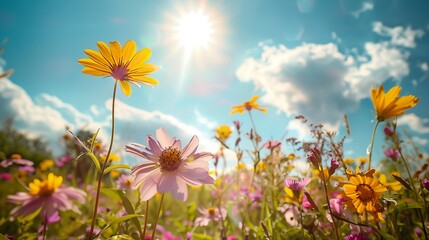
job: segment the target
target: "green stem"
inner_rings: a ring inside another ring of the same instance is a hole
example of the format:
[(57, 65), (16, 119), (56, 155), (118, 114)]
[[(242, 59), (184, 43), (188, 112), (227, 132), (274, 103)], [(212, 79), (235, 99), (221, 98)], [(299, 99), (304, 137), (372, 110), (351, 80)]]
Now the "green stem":
[[(413, 191), (416, 196), (416, 201), (418, 201), (419, 197), (419, 196), (415, 188), (413, 179), (410, 172), (408, 164), (404, 157), (400, 148), (398, 148), (401, 158), (406, 168), (410, 183), (411, 186)], [(421, 223), (422, 223), (422, 227), (425, 237), (426, 240), (428, 240), (428, 236), (427, 234), (426, 227), (422, 211), (420, 210), (422, 209), (418, 209), (418, 211)]]
[(116, 92), (118, 80), (116, 80), (114, 86), (112, 101), (112, 122), (111, 137), (109, 146), (107, 154), (99, 175), (98, 180), (96, 195), (95, 204), (93, 212), (91, 227), (90, 231), (88, 234), (88, 240), (91, 240), (95, 224), (96, 217), (99, 203), (99, 199), (101, 187), (102, 179), (105, 170), (109, 161), (110, 155), (112, 149), (114, 137), (115, 121), (114, 123), (115, 115), (115, 106)]
[(47, 215), (45, 214), (44, 220), (43, 233), (43, 238), (41, 239), (45, 240), (46, 238), (47, 229), (48, 219)]
[(145, 239), (147, 227), (148, 216), (149, 208), (149, 200), (147, 200), (146, 203), (145, 219), (144, 223), (144, 227), (143, 234), (142, 233), (141, 238), (142, 240)]
[(331, 210), (330, 202), (328, 194), (327, 183), (328, 185), (326, 178), (325, 179), (325, 174), (323, 166), (323, 165), (322, 161), (320, 164), (321, 170), (322, 179), (324, 188), (325, 196), (325, 197), (327, 201), (328, 209), (330, 213), (332, 221), (334, 226), (336, 239), (340, 239), (339, 236), (336, 222), (334, 218), (332, 217), (333, 215), (332, 208)]
[(369, 156), (368, 167), (368, 172), (371, 168), (371, 164), (372, 156), (373, 148), (376, 132), (376, 130), (380, 122), (381, 121), (377, 121), (376, 125), (375, 125), (373, 130), (371, 143), (370, 148)]
[(164, 196), (165, 193), (162, 193), (160, 201), (160, 205), (159, 206), (157, 215), (153, 229), (152, 234), (152, 240), (156, 239), (155, 238), (156, 228), (157, 227), (158, 221), (162, 207)]

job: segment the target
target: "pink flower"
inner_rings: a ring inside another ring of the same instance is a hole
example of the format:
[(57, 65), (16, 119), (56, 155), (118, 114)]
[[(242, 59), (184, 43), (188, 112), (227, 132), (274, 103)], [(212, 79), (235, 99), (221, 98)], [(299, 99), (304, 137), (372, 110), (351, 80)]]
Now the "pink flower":
[(266, 142), (263, 146), (265, 148), (270, 149), (268, 150), (273, 150), (275, 148), (279, 147), (281, 144), (281, 142), (273, 140), (270, 140)]
[(134, 188), (140, 187), (141, 196), (141, 200), (145, 201), (151, 198), (158, 192), (171, 192), (174, 198), (185, 201), (188, 195), (187, 185), (196, 186), (200, 186), (205, 183), (210, 185), (214, 182), (213, 178), (208, 175), (209, 166), (208, 161), (212, 158), (212, 154), (206, 152), (196, 153), (199, 142), (198, 137), (194, 136), (186, 146), (182, 149), (181, 141), (174, 138), (170, 138), (167, 132), (162, 127), (156, 131), (156, 140), (150, 135), (147, 139), (148, 147), (141, 144), (134, 143), (126, 146), (125, 151), (146, 159), (150, 161), (138, 164), (131, 169), (131, 173), (136, 176), (133, 185)]
[(219, 212), (219, 209), (220, 208), (198, 208), (198, 211), (203, 215), (201, 216), (196, 218), (195, 223), (195, 225), (202, 226), (206, 226), (212, 221), (218, 221), (222, 219), (226, 220), (225, 219), (227, 214), (227, 210), (223, 208), (222, 207)]
[(307, 196), (305, 194), (302, 199), (302, 205), (304, 209), (310, 210), (312, 208), (311, 204), (308, 200)]
[(398, 150), (394, 149), (386, 149), (384, 153), (385, 153), (385, 155), (393, 160), (395, 160), (400, 156), (400, 152)]
[(422, 182), (422, 186), (428, 190), (429, 192), (429, 180), (427, 179), (423, 179)]
[(329, 169), (329, 174), (332, 175), (333, 175), (340, 165), (340, 163), (334, 158), (332, 158), (331, 161), (331, 165)]
[(21, 171), (28, 173), (34, 173), (35, 171), (34, 167), (30, 166), (22, 166), (18, 168), (20, 172)]
[(5, 168), (10, 166), (14, 164), (18, 165), (29, 166), (33, 166), (35, 162), (25, 159), (22, 158), (21, 155), (17, 154), (12, 154), (11, 158), (10, 159), (6, 159), (1, 162), (0, 161), (0, 166), (4, 167)]
[(116, 185), (118, 189), (123, 190), (128, 190), (132, 189), (132, 185), (134, 181), (134, 177), (131, 175), (124, 175), (124, 174), (120, 176), (116, 182)]
[(299, 197), (301, 190), (312, 180), (309, 178), (304, 178), (300, 180), (290, 179), (289, 178), (285, 180), (285, 185), (293, 191), (295, 196), (298, 197)]
[(384, 129), (385, 134), (389, 136), (392, 136), (394, 133), (390, 128), (386, 126)]
[(2, 180), (6, 181), (10, 181), (12, 179), (12, 175), (9, 173), (1, 173), (0, 175)]
[(29, 184), (29, 192), (19, 192), (15, 195), (9, 195), (7, 198), (7, 202), (15, 204), (19, 204), (20, 206), (15, 207), (10, 214), (15, 217), (26, 216), (35, 212), (41, 208), (41, 216), (45, 219), (53, 218), (55, 213), (59, 211), (71, 210), (80, 214), (80, 210), (76, 207), (71, 200), (76, 200), (81, 203), (85, 203), (86, 193), (81, 190), (71, 187), (67, 187), (61, 186), (63, 178), (60, 176), (58, 177), (51, 173), (50, 173), (46, 180), (40, 181), (38, 178)]
[(361, 234), (357, 233), (353, 233), (348, 235), (343, 239), (346, 240), (369, 240), (371, 239)]

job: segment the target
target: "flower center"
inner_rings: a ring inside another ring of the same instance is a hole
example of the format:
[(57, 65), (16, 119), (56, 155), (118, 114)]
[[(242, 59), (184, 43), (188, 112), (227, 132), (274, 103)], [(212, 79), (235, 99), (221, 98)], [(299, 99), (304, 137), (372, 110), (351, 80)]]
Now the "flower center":
[(162, 171), (173, 171), (177, 169), (180, 165), (182, 163), (181, 152), (180, 150), (174, 147), (169, 147), (160, 154), (159, 160), (160, 166)]
[(364, 184), (361, 184), (357, 186), (356, 190), (358, 194), (358, 198), (363, 202), (367, 202), (371, 200), (373, 197), (373, 192), (372, 188), (368, 185)]
[(47, 179), (42, 181), (38, 180), (40, 179), (35, 179), (34, 181), (29, 184), (29, 193), (32, 195), (36, 195), (44, 197), (50, 196), (54, 192), (62, 185), (63, 178), (60, 176), (56, 176), (51, 173), (50, 172)]
[(128, 73), (126, 66), (120, 65), (118, 66), (116, 66), (113, 68), (111, 76), (115, 79), (118, 80), (127, 80), (125, 79)]
[(252, 106), (250, 102), (248, 101), (247, 100), (244, 104), (244, 106), (247, 111), (251, 111), (252, 110)]
[(213, 207), (209, 208), (208, 209), (208, 214), (210, 217), (214, 217), (215, 215), (215, 208), (211, 208)]

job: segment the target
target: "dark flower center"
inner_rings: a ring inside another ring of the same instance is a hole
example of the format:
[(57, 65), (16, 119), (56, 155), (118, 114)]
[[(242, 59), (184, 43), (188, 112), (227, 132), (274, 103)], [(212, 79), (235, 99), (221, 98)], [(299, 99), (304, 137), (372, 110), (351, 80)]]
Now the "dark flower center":
[(357, 186), (356, 191), (358, 193), (358, 197), (362, 202), (366, 202), (370, 201), (373, 197), (373, 193), (374, 193), (372, 189), (369, 185), (363, 184), (361, 184)]
[(215, 208), (208, 208), (208, 213), (209, 217), (215, 217)]
[(126, 77), (128, 73), (126, 66), (122, 65), (118, 65), (120, 66), (116, 66), (113, 68), (111, 76), (115, 79), (118, 80), (126, 80)]
[(170, 147), (162, 151), (162, 152), (159, 158), (159, 163), (162, 171), (173, 171), (177, 169), (180, 165), (182, 161), (181, 155), (181, 151), (178, 149), (174, 147)]

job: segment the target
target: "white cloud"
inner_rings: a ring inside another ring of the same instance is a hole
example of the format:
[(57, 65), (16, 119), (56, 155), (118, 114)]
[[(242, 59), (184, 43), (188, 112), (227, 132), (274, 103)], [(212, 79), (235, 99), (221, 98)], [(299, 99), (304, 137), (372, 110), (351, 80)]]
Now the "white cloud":
[(196, 109), (195, 108), (194, 112), (197, 122), (211, 130), (215, 129), (218, 125), (219, 124), (215, 121), (212, 121), (208, 119), (208, 118), (204, 116)]
[[(69, 104), (54, 96), (42, 94), (33, 101), (24, 89), (23, 89), (7, 79), (0, 80), (0, 121), (5, 119), (11, 115), (14, 119), (14, 125), (17, 129), (31, 137), (41, 137), (46, 140), (56, 155), (61, 154), (63, 150), (60, 143), (59, 139), (63, 134), (67, 133), (65, 127), (68, 126), (73, 131), (83, 129), (95, 132), (100, 127), (100, 137), (104, 143), (108, 143), (110, 138), (111, 124), (111, 99), (106, 101), (105, 106), (101, 107), (93, 106), (93, 108), (98, 109), (101, 114), (100, 119), (105, 119), (100, 122), (95, 121), (91, 115), (84, 114)], [(217, 144), (205, 133), (194, 127), (190, 124), (183, 122), (171, 115), (156, 111), (151, 112), (136, 108), (117, 100), (115, 111), (115, 139), (113, 149), (124, 157), (126, 162), (131, 163), (135, 161), (131, 157), (126, 155), (123, 151), (125, 145), (133, 142), (137, 142), (145, 144), (147, 135), (154, 135), (157, 128), (162, 127), (166, 129), (170, 134), (182, 140), (182, 144), (187, 144), (193, 135), (197, 135), (200, 140), (200, 150), (214, 152), (217, 148)]]
[(365, 12), (370, 11), (374, 9), (374, 4), (371, 2), (363, 2), (361, 8), (359, 10), (352, 12), (352, 15), (357, 18), (361, 15), (360, 14), (364, 13)]
[(95, 116), (99, 116), (100, 114), (100, 112), (97, 106), (93, 105), (91, 105), (90, 108), (90, 112)]
[(413, 136), (412, 139), (413, 142), (423, 146), (428, 144), (429, 142), (429, 140), (428, 139), (415, 136)]
[(424, 72), (428, 72), (429, 68), (429, 67), (428, 63), (424, 62), (419, 65), (420, 69)]
[(416, 43), (415, 42), (417, 38), (422, 38), (424, 35), (424, 31), (420, 29), (413, 30), (410, 26), (406, 27), (406, 28), (401, 26), (393, 27), (391, 28), (383, 25), (383, 23), (379, 22), (374, 22), (373, 25), (373, 31), (378, 34), (382, 36), (386, 36), (391, 38), (391, 44), (404, 47), (410, 48), (414, 48), (416, 47)]
[(421, 118), (416, 115), (413, 113), (408, 113), (410, 114), (405, 114), (398, 118), (397, 123), (398, 126), (407, 126), (413, 131), (417, 133), (424, 134), (429, 134), (429, 119), (425, 118)]

